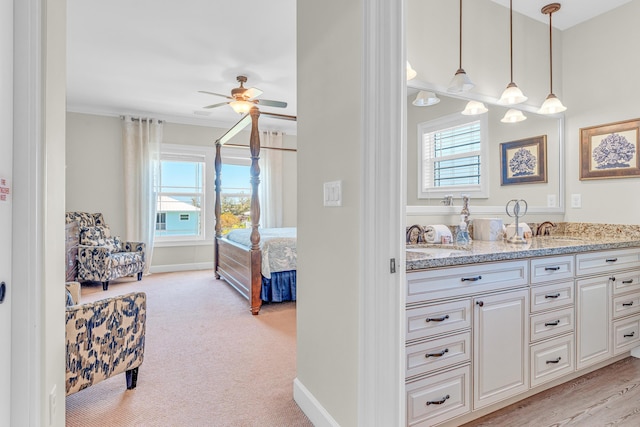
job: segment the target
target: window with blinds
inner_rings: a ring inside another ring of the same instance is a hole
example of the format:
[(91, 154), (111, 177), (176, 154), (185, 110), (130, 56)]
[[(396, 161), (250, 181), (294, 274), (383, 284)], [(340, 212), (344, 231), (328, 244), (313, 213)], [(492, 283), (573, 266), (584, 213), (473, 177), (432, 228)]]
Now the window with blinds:
[(425, 198), (432, 197), (444, 192), (453, 193), (465, 192), (472, 197), (486, 197), (484, 187), (486, 165), (484, 163), (487, 157), (484, 153), (486, 143), (484, 139), (485, 129), (484, 119), (463, 117), (457, 114), (419, 125), (419, 133), (421, 164), (419, 191), (419, 198)]

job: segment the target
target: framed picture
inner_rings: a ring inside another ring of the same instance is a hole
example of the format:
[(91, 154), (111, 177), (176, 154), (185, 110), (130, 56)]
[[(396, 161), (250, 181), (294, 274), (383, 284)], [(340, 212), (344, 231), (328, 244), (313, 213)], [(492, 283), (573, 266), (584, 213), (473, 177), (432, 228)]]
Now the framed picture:
[(634, 119), (625, 121), (590, 127), (580, 129), (580, 180), (633, 177), (640, 176), (640, 159), (638, 152), (640, 119)]
[(536, 183), (547, 183), (547, 166), (546, 151), (547, 135), (542, 135), (515, 141), (502, 143), (500, 144), (501, 154), (501, 185)]

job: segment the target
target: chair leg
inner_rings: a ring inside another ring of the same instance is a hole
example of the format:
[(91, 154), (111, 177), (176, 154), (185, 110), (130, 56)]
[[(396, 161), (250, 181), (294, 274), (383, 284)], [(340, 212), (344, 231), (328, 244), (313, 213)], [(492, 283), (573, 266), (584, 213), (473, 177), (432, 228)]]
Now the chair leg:
[(108, 289), (109, 281), (103, 281), (102, 283), (103, 291), (106, 291)]
[(137, 384), (138, 371), (138, 367), (135, 368), (130, 370), (125, 371), (127, 387), (128, 390), (135, 389)]
[(142, 278), (143, 272), (138, 272), (137, 275), (137, 279), (139, 282)]

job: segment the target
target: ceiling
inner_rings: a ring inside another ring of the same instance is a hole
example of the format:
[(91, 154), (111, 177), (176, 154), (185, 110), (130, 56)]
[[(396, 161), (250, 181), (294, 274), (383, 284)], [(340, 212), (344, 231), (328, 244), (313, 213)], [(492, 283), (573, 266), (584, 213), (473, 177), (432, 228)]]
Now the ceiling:
[[(246, 87), (256, 87), (264, 91), (260, 98), (288, 102), (287, 108), (261, 107), (262, 111), (296, 115), (296, 0), (183, 0), (179, 1), (135, 0), (67, 0), (67, 109), (71, 111), (115, 116), (125, 114), (163, 119), (175, 122), (227, 128), (241, 118), (228, 105), (209, 110), (201, 107), (225, 101), (223, 97), (201, 94), (199, 89), (228, 95), (237, 84), (236, 77), (243, 74), (249, 78)], [(631, 0), (563, 0), (561, 10), (553, 14), (553, 26), (564, 29), (626, 3)], [(514, 10), (544, 22), (549, 19), (539, 11), (549, 1), (522, 0), (514, 2)], [(261, 129), (278, 129), (295, 134), (295, 122), (262, 117)], [(510, 0), (492, 0), (508, 8)]]

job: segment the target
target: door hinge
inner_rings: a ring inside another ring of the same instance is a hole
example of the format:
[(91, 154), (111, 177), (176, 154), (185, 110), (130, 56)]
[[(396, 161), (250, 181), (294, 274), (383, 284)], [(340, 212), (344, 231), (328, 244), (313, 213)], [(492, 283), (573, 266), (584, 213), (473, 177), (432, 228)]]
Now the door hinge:
[(396, 262), (395, 258), (391, 258), (390, 261), (390, 273), (396, 273)]

